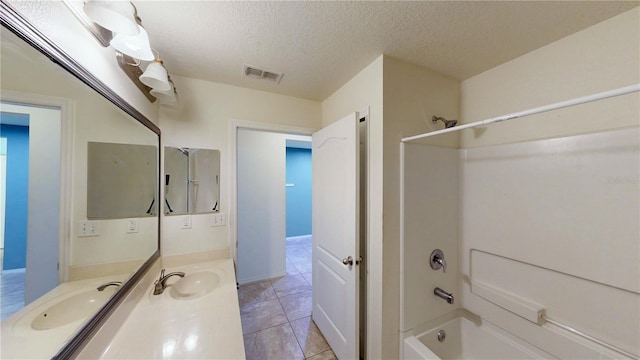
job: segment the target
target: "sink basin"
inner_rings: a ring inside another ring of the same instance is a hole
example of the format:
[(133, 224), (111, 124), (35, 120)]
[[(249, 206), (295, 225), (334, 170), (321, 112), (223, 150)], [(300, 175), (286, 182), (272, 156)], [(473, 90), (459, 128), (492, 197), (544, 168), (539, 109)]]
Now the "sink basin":
[(216, 273), (208, 271), (203, 271), (190, 274), (187, 275), (176, 282), (170, 287), (170, 294), (174, 299), (183, 300), (188, 300), (198, 298), (207, 294), (217, 287), (220, 283), (220, 278)]
[(46, 330), (56, 328), (76, 321), (95, 313), (109, 298), (115, 292), (116, 287), (110, 286), (101, 291), (94, 288), (61, 300), (50, 306), (35, 317), (31, 323), (31, 327), (36, 330)]

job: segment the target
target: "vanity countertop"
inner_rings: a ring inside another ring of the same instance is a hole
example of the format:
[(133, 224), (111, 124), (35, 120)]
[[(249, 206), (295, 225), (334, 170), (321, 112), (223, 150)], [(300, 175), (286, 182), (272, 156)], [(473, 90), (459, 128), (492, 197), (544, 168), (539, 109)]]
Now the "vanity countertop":
[(212, 291), (201, 297), (182, 300), (175, 299), (170, 295), (172, 285), (181, 279), (175, 276), (166, 281), (169, 285), (161, 295), (153, 295), (153, 286), (149, 287), (147, 292), (140, 300), (113, 339), (107, 350), (103, 354), (102, 359), (195, 359), (244, 359), (245, 355), (234, 269), (232, 259), (226, 259), (166, 268), (166, 273), (183, 272), (187, 275), (205, 271), (217, 273), (220, 283)]

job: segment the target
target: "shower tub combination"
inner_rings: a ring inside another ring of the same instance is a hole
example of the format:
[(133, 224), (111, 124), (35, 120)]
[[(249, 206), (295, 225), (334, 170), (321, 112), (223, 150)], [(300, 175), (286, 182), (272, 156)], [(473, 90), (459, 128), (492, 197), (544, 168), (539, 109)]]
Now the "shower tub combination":
[(529, 344), (465, 310), (456, 310), (415, 330), (413, 335), (406, 337), (403, 344), (403, 359), (418, 359), (425, 360), (442, 359), (550, 359), (555, 357)]

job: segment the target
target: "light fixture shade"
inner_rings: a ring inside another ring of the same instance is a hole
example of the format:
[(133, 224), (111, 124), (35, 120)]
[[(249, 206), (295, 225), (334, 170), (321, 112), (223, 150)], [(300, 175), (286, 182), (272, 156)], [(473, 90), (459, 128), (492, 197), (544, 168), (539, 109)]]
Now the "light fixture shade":
[(151, 50), (147, 32), (143, 27), (138, 25), (139, 29), (139, 33), (136, 35), (124, 35), (119, 33), (111, 40), (110, 45), (116, 50), (131, 57), (145, 61), (151, 61), (155, 59), (155, 57)]
[(168, 80), (168, 75), (166, 70), (162, 64), (162, 62), (160, 59), (156, 59), (151, 63), (149, 64), (143, 74), (139, 78), (142, 83), (150, 87), (159, 91), (168, 91), (172, 88)]
[(115, 33), (126, 35), (136, 35), (139, 31), (138, 25), (135, 19), (135, 10), (132, 3), (128, 1), (116, 1), (90, 0), (83, 7), (85, 14), (95, 23)]
[(157, 99), (161, 104), (170, 105), (175, 105), (178, 101), (176, 92), (175, 92), (173, 84), (170, 83), (170, 90), (166, 91), (160, 91), (156, 89), (152, 89), (150, 92), (151, 95), (157, 98)]

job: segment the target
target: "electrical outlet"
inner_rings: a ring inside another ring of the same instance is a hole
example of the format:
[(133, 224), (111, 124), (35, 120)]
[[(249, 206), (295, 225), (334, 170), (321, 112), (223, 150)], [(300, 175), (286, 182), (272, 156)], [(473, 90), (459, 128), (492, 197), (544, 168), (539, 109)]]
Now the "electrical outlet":
[(128, 219), (127, 222), (127, 229), (126, 233), (137, 233), (138, 231), (138, 223), (137, 219)]
[(88, 237), (99, 236), (100, 234), (99, 223), (95, 221), (80, 221), (78, 224), (78, 237)]
[(182, 221), (181, 228), (184, 229), (191, 229), (192, 226), (191, 221), (191, 217), (190, 215), (186, 215), (182, 217)]

